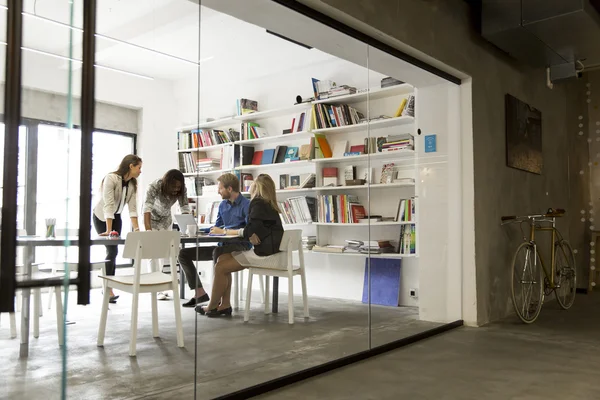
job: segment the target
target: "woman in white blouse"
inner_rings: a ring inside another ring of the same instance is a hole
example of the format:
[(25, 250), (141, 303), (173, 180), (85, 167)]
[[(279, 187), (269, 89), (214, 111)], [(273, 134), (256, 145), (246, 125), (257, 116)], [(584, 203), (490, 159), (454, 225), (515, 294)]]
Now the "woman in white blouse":
[[(132, 225), (133, 231), (139, 231), (139, 227), (137, 215), (137, 178), (141, 175), (142, 162), (141, 158), (135, 155), (131, 154), (123, 158), (117, 170), (106, 175), (101, 184), (101, 194), (100, 199), (94, 208), (93, 217), (93, 221), (95, 229), (100, 236), (107, 236), (114, 231), (121, 235), (122, 223), (121, 214), (126, 204), (127, 205)], [(118, 246), (106, 246), (106, 275), (115, 275), (116, 259), (118, 252)], [(110, 302), (115, 304), (118, 297), (111, 290), (111, 295)]]

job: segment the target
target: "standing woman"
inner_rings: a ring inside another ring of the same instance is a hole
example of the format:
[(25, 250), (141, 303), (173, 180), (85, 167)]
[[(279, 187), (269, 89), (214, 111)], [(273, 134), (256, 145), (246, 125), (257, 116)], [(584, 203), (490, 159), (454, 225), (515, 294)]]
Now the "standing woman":
[(190, 212), (184, 178), (183, 174), (178, 169), (171, 169), (165, 173), (163, 177), (150, 183), (146, 192), (146, 197), (143, 209), (145, 230), (170, 230), (172, 226), (172, 214), (171, 210), (173, 205), (178, 202), (182, 214), (186, 214)]
[(260, 174), (250, 187), (251, 201), (249, 207), (248, 221), (245, 227), (241, 229), (223, 229), (215, 227), (211, 232), (219, 234), (223, 233), (227, 235), (237, 235), (252, 243), (254, 248), (244, 251), (235, 251), (230, 254), (223, 254), (219, 256), (216, 264), (210, 304), (206, 307), (197, 306), (196, 310), (201, 314), (205, 314), (209, 317), (229, 316), (233, 313), (230, 300), (232, 281), (231, 273), (236, 272), (248, 267), (259, 266), (267, 268), (277, 268), (281, 265), (285, 265), (287, 254), (279, 250), (284, 231), (281, 220), (279, 207), (277, 202), (275, 184), (269, 175)]
[[(141, 175), (142, 162), (141, 158), (135, 155), (131, 154), (123, 158), (117, 170), (106, 175), (103, 180), (101, 186), (101, 196), (93, 211), (93, 221), (96, 232), (101, 236), (109, 236), (110, 232), (115, 231), (120, 235), (122, 228), (122, 221), (121, 214), (126, 204), (127, 205), (132, 225), (133, 231), (139, 231), (139, 227), (137, 215), (137, 178)], [(118, 246), (106, 246), (106, 269), (105, 273), (110, 276), (115, 275), (116, 259), (118, 252)], [(114, 304), (119, 296), (115, 296), (111, 288), (110, 298), (110, 302)]]
[[(171, 169), (165, 173), (163, 177), (154, 181), (148, 186), (143, 209), (145, 231), (158, 230), (170, 230), (172, 227), (172, 214), (171, 210), (173, 205), (178, 202), (182, 214), (186, 214), (190, 212), (184, 176), (178, 169)], [(157, 294), (159, 300), (166, 300), (168, 296), (168, 292), (161, 292)], [(180, 227), (184, 229), (187, 227)]]

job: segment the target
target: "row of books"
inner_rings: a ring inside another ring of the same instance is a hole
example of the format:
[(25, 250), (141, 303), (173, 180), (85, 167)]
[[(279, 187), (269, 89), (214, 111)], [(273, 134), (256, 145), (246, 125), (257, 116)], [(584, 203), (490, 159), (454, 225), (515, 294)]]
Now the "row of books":
[(302, 196), (298, 196), (296, 197), (291, 197), (282, 202), (278, 202), (281, 211), (280, 216), (284, 224), (298, 224), (316, 222), (316, 199), (312, 197)]
[(366, 213), (364, 207), (360, 204), (357, 196), (353, 195), (344, 195), (321, 195), (317, 196), (318, 212), (318, 222), (325, 223), (359, 223), (360, 220), (365, 218)]
[(408, 225), (401, 225), (400, 240), (399, 249), (398, 253), (403, 254), (416, 254), (416, 226), (412, 224)]
[(365, 116), (355, 108), (347, 104), (335, 105), (330, 105), (323, 103), (318, 104), (313, 104), (312, 109), (313, 128), (320, 129), (345, 126), (358, 124)]
[(227, 143), (231, 143), (240, 140), (239, 134), (240, 133), (232, 129), (226, 131), (215, 129), (208, 129), (204, 130), (193, 130), (189, 132), (178, 132), (177, 136), (178, 144), (178, 149), (182, 150), (206, 147)]
[(345, 240), (346, 245), (339, 245), (329, 244), (321, 246), (317, 245), (313, 246), (312, 251), (316, 252), (331, 253), (352, 253), (371, 254), (394, 253), (400, 253), (401, 249), (400, 248), (396, 249), (389, 240), (376, 240), (366, 241), (351, 239), (349, 240)]

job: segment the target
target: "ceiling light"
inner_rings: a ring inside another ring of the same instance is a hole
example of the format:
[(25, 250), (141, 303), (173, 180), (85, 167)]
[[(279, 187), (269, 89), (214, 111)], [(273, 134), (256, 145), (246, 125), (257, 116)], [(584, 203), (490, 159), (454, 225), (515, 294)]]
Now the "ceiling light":
[[(63, 60), (70, 61), (80, 64), (84, 63), (80, 60), (76, 59), (72, 59), (68, 57), (44, 51), (26, 47), (21, 47), (22, 50), (47, 56)], [(144, 79), (149, 80), (154, 80), (154, 78), (152, 77), (127, 71), (115, 68), (97, 64), (93, 65), (97, 68), (111, 71)], [(0, 45), (7, 45), (7, 42), (0, 42)]]

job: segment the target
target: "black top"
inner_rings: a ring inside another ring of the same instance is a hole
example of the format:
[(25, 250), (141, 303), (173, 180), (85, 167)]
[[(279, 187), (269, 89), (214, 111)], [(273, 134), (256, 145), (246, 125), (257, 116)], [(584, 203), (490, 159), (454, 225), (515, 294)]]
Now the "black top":
[(260, 256), (266, 256), (274, 254), (278, 252), (284, 232), (280, 216), (279, 214), (268, 202), (261, 198), (255, 198), (250, 202), (249, 209), (248, 221), (243, 233), (247, 241), (254, 233), (258, 236), (261, 242), (259, 245), (254, 246), (254, 253)]

